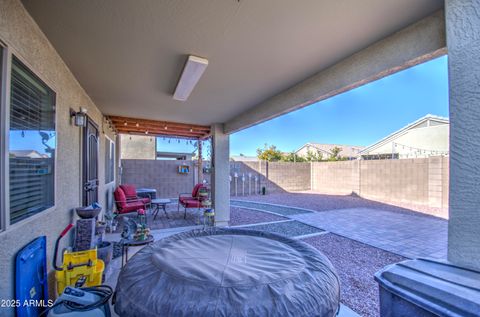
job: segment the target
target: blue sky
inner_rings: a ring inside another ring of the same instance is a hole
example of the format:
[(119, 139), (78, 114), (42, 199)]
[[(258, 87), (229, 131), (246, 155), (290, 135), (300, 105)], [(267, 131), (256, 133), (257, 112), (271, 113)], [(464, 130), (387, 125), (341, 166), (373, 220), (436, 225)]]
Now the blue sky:
[(434, 60), (413, 67), (331, 98), (311, 105), (307, 107), (231, 135), (230, 155), (256, 155), (256, 149), (262, 147), (266, 143), (275, 145), (281, 150), (286, 152), (295, 150), (307, 142), (312, 142), (367, 146), (410, 123), (427, 114), (432, 114), (448, 118), (448, 88), (447, 55)]

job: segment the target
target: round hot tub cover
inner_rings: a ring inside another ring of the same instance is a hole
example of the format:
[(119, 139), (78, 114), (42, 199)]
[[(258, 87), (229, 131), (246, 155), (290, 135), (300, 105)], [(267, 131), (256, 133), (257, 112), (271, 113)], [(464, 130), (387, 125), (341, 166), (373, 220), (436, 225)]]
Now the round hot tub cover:
[(121, 316), (262, 316), (335, 316), (340, 304), (340, 287), (338, 277), (332, 265), (324, 255), (306, 243), (277, 235), (254, 230), (213, 228), (206, 230), (195, 230), (168, 237), (144, 248), (130, 259), (119, 275), (116, 291), (115, 312)]

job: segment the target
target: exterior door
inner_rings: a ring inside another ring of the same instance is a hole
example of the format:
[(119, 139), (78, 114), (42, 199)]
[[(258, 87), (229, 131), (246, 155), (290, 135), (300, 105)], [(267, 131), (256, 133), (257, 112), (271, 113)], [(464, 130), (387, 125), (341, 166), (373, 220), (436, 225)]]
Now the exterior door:
[(98, 170), (99, 136), (98, 127), (88, 116), (87, 125), (83, 130), (83, 205), (86, 206), (98, 201), (98, 187), (99, 183), (98, 174)]

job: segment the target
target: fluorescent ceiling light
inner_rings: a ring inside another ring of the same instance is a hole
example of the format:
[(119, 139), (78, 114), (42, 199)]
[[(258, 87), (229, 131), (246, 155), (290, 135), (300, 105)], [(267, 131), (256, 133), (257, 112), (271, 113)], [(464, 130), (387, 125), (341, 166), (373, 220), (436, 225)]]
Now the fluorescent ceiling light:
[(205, 70), (208, 64), (208, 60), (197, 56), (189, 55), (184, 67), (182, 74), (177, 84), (173, 97), (173, 99), (183, 101), (187, 100), (192, 91), (198, 82), (200, 78)]

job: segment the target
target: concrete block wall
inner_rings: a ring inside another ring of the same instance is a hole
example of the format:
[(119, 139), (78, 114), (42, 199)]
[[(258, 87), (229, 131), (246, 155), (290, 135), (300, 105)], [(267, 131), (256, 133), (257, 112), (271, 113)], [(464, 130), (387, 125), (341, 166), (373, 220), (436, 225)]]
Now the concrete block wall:
[(428, 159), (404, 159), (400, 160), (381, 160), (363, 161), (360, 165), (360, 196), (377, 200), (406, 203), (413, 203), (423, 205), (428, 205), (429, 201), (428, 194), (428, 181), (429, 177), (428, 172)]
[[(170, 160), (152, 160), (131, 159), (127, 160), (122, 160), (122, 183), (130, 183), (135, 185), (139, 188), (156, 188), (158, 198), (174, 198), (178, 197), (179, 193), (190, 193), (196, 182), (196, 169), (194, 161)], [(178, 168), (181, 164), (190, 166), (190, 172), (187, 174), (178, 174)], [(204, 177), (209, 181), (210, 175), (205, 173)]]
[[(310, 190), (324, 194), (347, 195), (354, 193), (365, 198), (395, 204), (425, 206), (429, 213), (439, 217), (448, 218), (448, 190), (449, 174), (447, 157), (432, 157), (427, 158), (392, 160), (364, 160), (329, 162), (295, 163), (285, 162), (270, 162), (260, 161), (230, 162), (230, 196), (256, 195), (260, 194), (262, 187), (266, 187), (267, 193), (275, 193)], [(158, 197), (171, 198), (178, 197), (178, 194), (190, 192), (196, 182), (196, 170), (195, 161), (145, 160), (122, 160), (123, 171), (122, 183), (132, 183), (139, 187), (156, 188)], [(190, 165), (190, 173), (185, 175), (176, 173), (178, 166), (183, 164)], [(205, 173), (204, 177), (210, 182), (210, 175)], [(242, 176), (245, 180), (242, 187)], [(238, 178), (234, 177), (237, 172)]]
[(358, 161), (344, 161), (340, 162), (312, 162), (312, 170), (311, 175), (312, 179), (311, 186), (313, 190), (328, 194), (350, 194), (354, 192), (358, 193), (359, 189), (359, 178)]
[[(230, 174), (232, 178), (231, 189), (231, 195), (242, 195), (243, 193), (241, 178), (245, 175), (245, 193), (248, 193), (248, 187), (250, 183), (252, 194), (255, 194), (255, 182), (254, 177), (257, 176), (257, 195), (263, 186), (268, 193), (275, 193), (289, 191), (296, 191), (309, 190), (311, 187), (311, 168), (310, 163), (271, 162), (261, 161), (248, 161), (240, 162), (230, 162)], [(235, 186), (235, 173), (237, 173), (238, 177)], [(251, 179), (247, 176), (251, 174)]]
[[(268, 183), (266, 176), (266, 162), (260, 161), (244, 161), (246, 162), (230, 161), (230, 177), (231, 175), (230, 192), (231, 196), (239, 195), (238, 196), (243, 194), (242, 184), (241, 180), (242, 176), (245, 176), (246, 183), (245, 184), (245, 193), (248, 193), (248, 186), (250, 186), (250, 191), (252, 195), (259, 194), (261, 189), (263, 186), (268, 187), (267, 183)], [(235, 172), (238, 176), (235, 181)], [(258, 178), (255, 184), (255, 175)], [(250, 173), (252, 176), (250, 179), (248, 176)]]
[(270, 162), (268, 165), (268, 172), (269, 188), (270, 192), (275, 191), (298, 191), (309, 190), (311, 187), (311, 163), (276, 162)]
[(428, 164), (428, 175), (429, 173), (428, 182), (428, 191), (429, 205), (433, 207), (441, 207), (443, 202), (442, 185), (443, 172), (442, 165), (443, 161), (441, 157), (430, 157)]
[(426, 206), (429, 214), (448, 219), (449, 157), (430, 157), (426, 158), (391, 160), (366, 160), (339, 162), (312, 162), (312, 190), (320, 193), (341, 195), (355, 193), (365, 198), (393, 204), (397, 203)]

